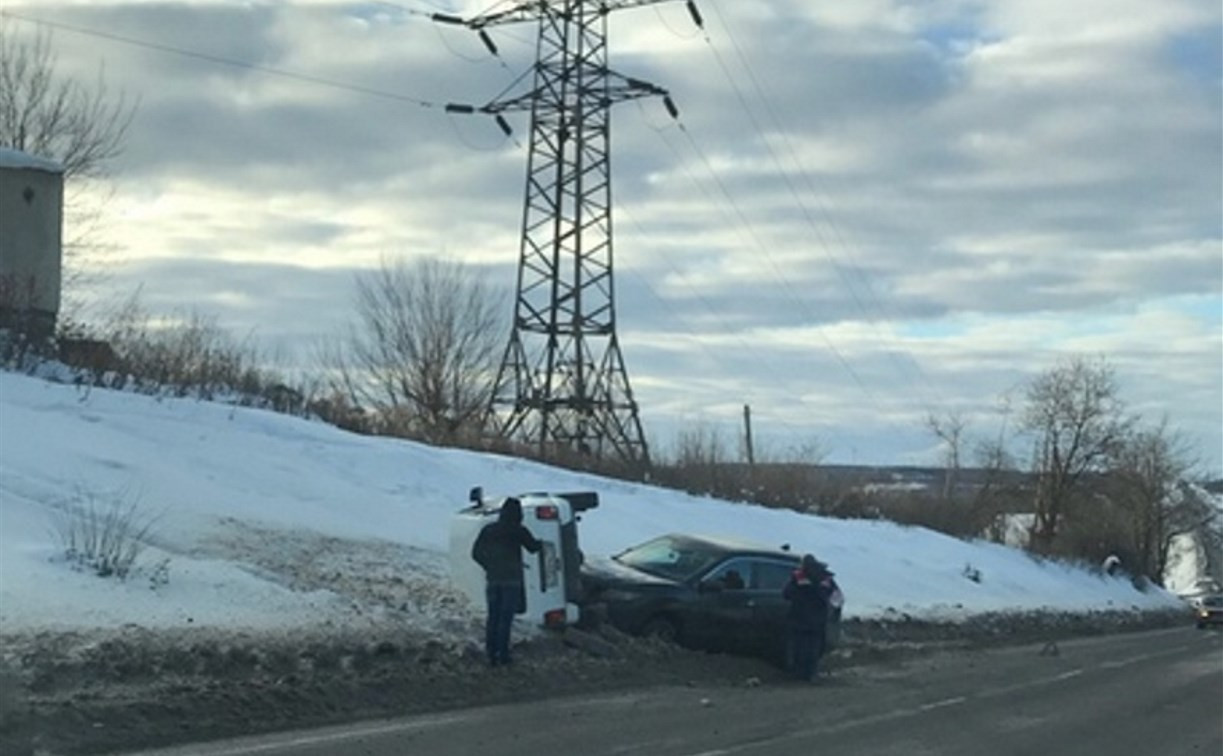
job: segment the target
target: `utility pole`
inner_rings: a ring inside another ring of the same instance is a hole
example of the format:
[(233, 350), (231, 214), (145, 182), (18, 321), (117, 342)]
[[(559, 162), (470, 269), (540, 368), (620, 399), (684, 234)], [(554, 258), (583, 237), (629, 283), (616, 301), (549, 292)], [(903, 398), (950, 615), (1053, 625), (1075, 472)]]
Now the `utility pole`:
[(750, 469), (754, 469), (755, 464), (750, 405), (745, 404), (743, 408), (745, 433), (745, 449), (747, 461)]
[[(530, 0), (468, 19), (435, 13), (435, 21), (462, 25), (475, 30), (493, 55), (498, 51), (486, 29), (501, 24), (537, 22), (538, 30), (533, 86), (525, 93), (503, 96), (481, 107), (448, 104), (447, 111), (489, 114), (508, 135), (511, 131), (503, 113), (529, 112), (530, 137), (513, 324), (489, 404), (489, 426), (500, 437), (526, 442), (544, 459), (575, 453), (601, 459), (610, 456), (634, 465), (648, 466), (648, 449), (616, 332), (613, 267), (610, 156), (610, 106), (617, 102), (660, 95), (673, 118), (678, 112), (665, 89), (608, 69), (607, 26), (610, 12), (669, 0)], [(698, 25), (702, 22), (691, 0), (687, 7)]]

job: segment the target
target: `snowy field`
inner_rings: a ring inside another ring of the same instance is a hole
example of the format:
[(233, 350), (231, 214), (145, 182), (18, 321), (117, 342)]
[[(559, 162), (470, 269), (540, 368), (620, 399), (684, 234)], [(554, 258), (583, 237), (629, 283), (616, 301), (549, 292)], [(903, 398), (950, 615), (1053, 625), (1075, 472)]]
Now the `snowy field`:
[[(584, 516), (580, 538), (587, 554), (608, 555), (662, 533), (679, 531), (726, 535), (813, 552), (831, 565), (848, 597), (847, 616), (880, 619), (902, 613), (925, 620), (954, 620), (989, 611), (1155, 609), (1181, 607), (1179, 599), (1157, 588), (1140, 593), (1126, 580), (1033, 559), (1019, 550), (984, 542), (964, 542), (928, 530), (882, 522), (836, 520), (715, 500), (564, 471), (517, 459), (353, 435), (318, 422), (221, 404), (76, 387), (11, 373), (0, 373), (0, 633), (118, 627), (252, 629), (327, 627), (353, 629), (390, 619), (432, 635), (469, 632), (481, 614), (449, 584), (446, 553), (450, 515), (465, 505), (469, 488), (480, 484), (489, 493), (595, 490), (601, 505)], [(135, 507), (140, 516), (153, 520), (147, 546), (128, 580), (102, 579), (67, 562), (54, 524), (76, 508), (107, 508), (114, 502)], [(979, 583), (965, 577), (966, 568), (980, 573)]]

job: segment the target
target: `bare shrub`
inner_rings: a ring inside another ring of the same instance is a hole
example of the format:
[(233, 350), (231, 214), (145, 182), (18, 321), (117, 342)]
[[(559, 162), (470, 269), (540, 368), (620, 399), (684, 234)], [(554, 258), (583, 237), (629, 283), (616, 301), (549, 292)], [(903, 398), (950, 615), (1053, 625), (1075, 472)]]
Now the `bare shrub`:
[(77, 499), (56, 512), (52, 518), (52, 531), (59, 541), (69, 562), (102, 577), (116, 577), (122, 581), (129, 576), (158, 518), (147, 513), (137, 500), (120, 495), (105, 501), (92, 492), (78, 491)]
[(379, 269), (357, 276), (355, 301), (356, 317), (343, 339), (326, 346), (321, 356), (327, 374), (332, 377), (332, 393), (346, 396), (350, 404), (368, 409), (374, 433), (413, 438), (436, 444), (473, 446), (481, 442), (499, 356), (501, 294), (484, 282), (477, 269), (442, 260), (426, 259), (411, 263), (400, 260), (384, 260)]
[[(302, 392), (290, 386), (274, 371), (262, 366), (269, 362), (253, 345), (250, 339), (238, 341), (216, 323), (214, 318), (194, 312), (157, 317), (147, 312), (135, 294), (112, 310), (99, 327), (74, 324), (72, 329), (61, 332), (61, 357), (89, 371), (96, 382), (118, 388), (130, 383), (138, 390), (210, 399), (225, 398), (241, 403), (268, 407), (289, 413), (306, 412), (308, 401)], [(110, 380), (99, 379), (103, 370), (111, 376)], [(100, 363), (92, 358), (105, 356)]]

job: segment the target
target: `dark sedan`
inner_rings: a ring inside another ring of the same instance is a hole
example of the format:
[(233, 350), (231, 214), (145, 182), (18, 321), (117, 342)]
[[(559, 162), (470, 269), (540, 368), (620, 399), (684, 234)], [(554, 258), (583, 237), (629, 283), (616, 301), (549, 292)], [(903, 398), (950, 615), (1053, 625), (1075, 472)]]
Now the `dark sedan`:
[(800, 564), (800, 556), (787, 550), (722, 539), (672, 534), (656, 538), (608, 559), (594, 559), (583, 566), (584, 604), (624, 631), (640, 635), (654, 635), (689, 647), (759, 654), (778, 659), (784, 644), (787, 604), (782, 595), (783, 587)]

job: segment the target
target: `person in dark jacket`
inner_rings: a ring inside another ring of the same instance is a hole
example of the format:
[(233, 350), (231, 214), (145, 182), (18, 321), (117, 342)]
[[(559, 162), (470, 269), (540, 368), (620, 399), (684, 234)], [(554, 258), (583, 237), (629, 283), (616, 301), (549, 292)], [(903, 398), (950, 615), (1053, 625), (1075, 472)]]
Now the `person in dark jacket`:
[(480, 532), (472, 547), (471, 557), (485, 570), (487, 607), (486, 632), (486, 652), (490, 666), (502, 666), (511, 664), (510, 647), (511, 627), (515, 616), (525, 611), (525, 590), (523, 574), (522, 548), (534, 553), (540, 550), (541, 544), (524, 525), (521, 503), (517, 498), (506, 498), (500, 510), (497, 521), (486, 525)]
[(791, 672), (803, 681), (814, 682), (817, 676), (819, 660), (824, 648), (831, 590), (827, 566), (817, 560), (813, 555), (807, 554), (803, 558), (800, 568), (794, 571), (783, 590), (783, 597), (790, 603), (787, 615), (788, 641), (788, 659)]

